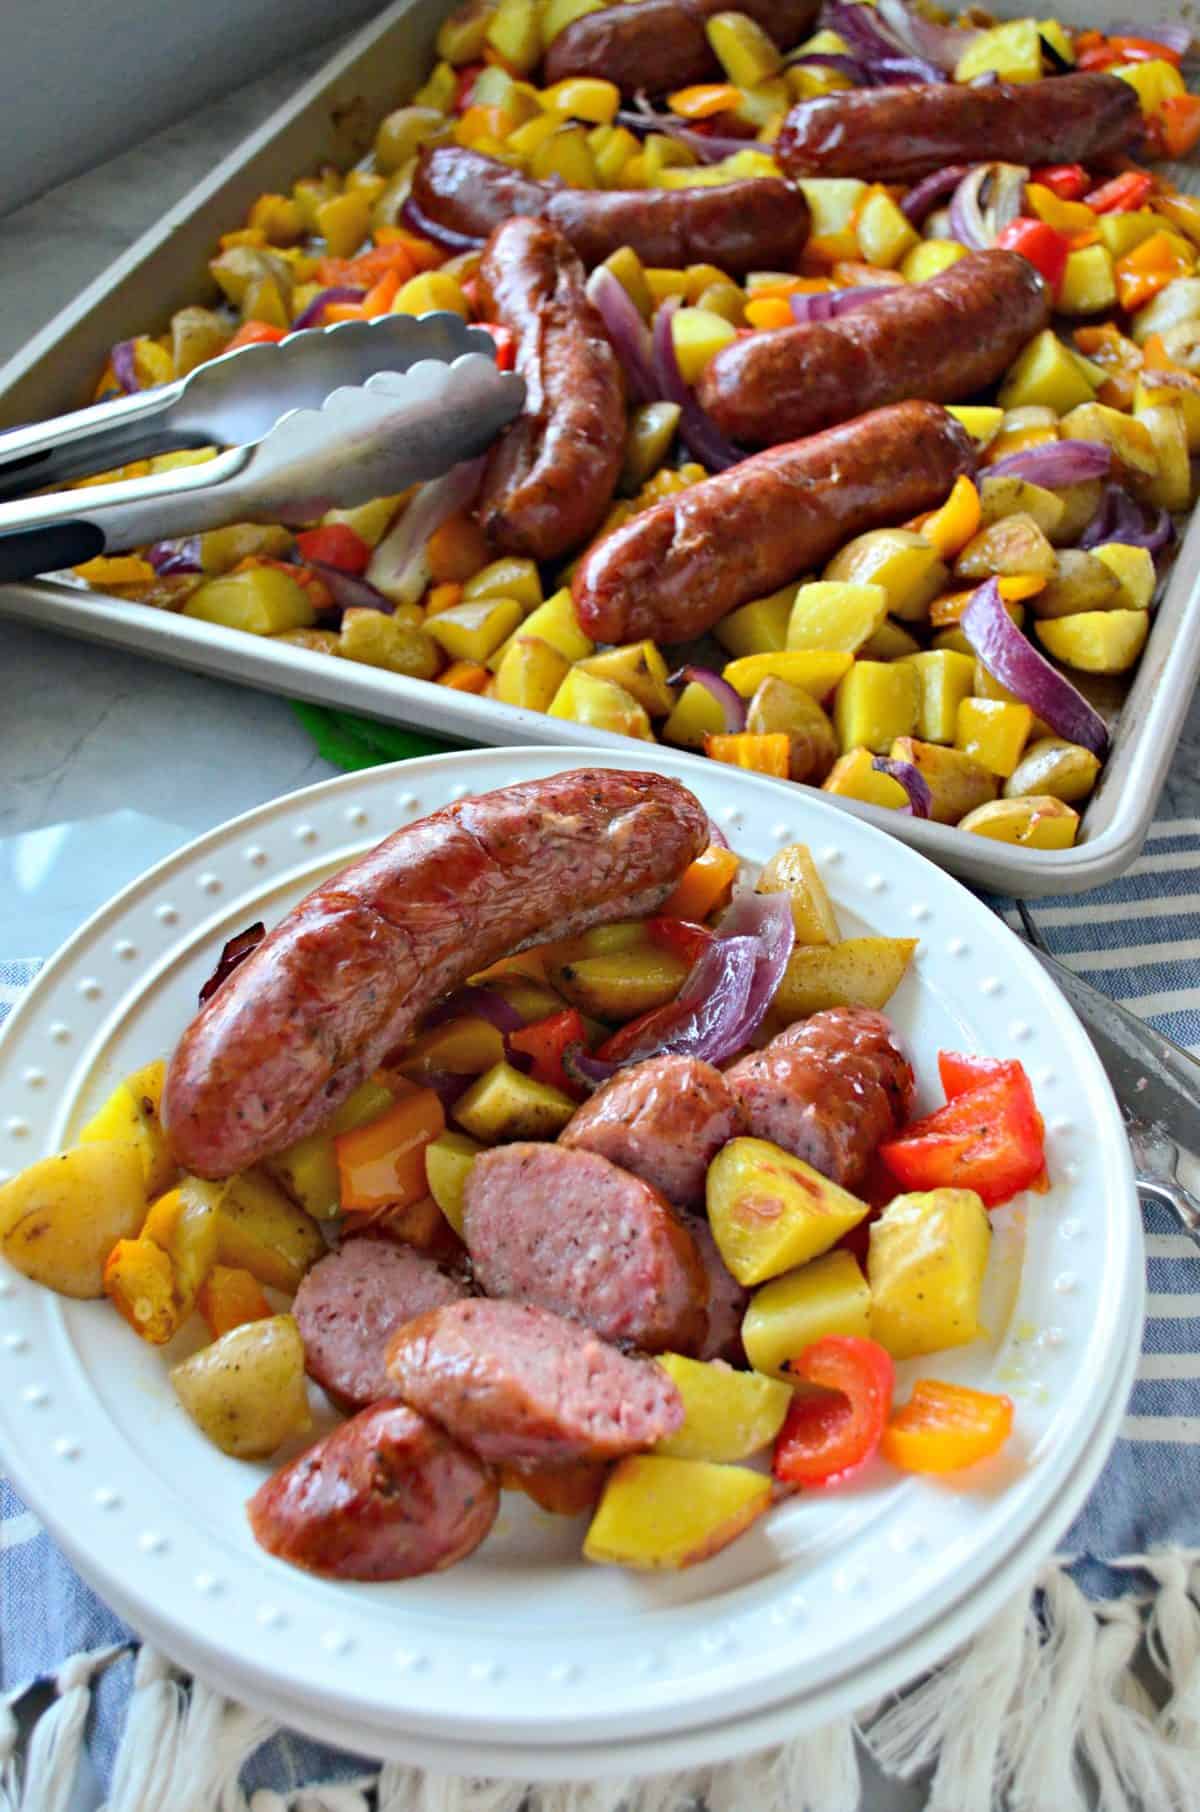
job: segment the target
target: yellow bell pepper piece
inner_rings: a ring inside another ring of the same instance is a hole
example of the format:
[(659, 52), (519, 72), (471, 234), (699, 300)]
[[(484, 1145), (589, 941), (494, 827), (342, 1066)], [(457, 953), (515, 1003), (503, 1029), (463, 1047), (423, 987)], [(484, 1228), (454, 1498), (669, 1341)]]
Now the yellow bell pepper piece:
[(978, 531), (981, 517), (981, 504), (978, 490), (970, 478), (960, 475), (956, 480), (949, 497), (944, 505), (925, 519), (920, 526), (921, 535), (932, 544), (943, 559), (953, 559)]
[(317, 232), (325, 239), (328, 253), (331, 257), (351, 257), (367, 238), (370, 219), (370, 208), (366, 197), (360, 193), (350, 193), (337, 196), (319, 206), (316, 211)]
[(736, 328), (720, 315), (703, 309), (685, 306), (676, 311), (671, 321), (671, 331), (675, 354), (681, 375), (687, 385), (695, 384), (716, 353), (736, 338)]
[(1097, 217), (1091, 208), (1080, 202), (1066, 200), (1044, 185), (1032, 182), (1025, 187), (1026, 202), (1034, 215), (1049, 225), (1069, 236), (1094, 230), (1097, 224)]
[(551, 113), (595, 124), (612, 124), (620, 104), (620, 91), (614, 83), (604, 79), (592, 77), (569, 77), (542, 91), (540, 97), (541, 105)]

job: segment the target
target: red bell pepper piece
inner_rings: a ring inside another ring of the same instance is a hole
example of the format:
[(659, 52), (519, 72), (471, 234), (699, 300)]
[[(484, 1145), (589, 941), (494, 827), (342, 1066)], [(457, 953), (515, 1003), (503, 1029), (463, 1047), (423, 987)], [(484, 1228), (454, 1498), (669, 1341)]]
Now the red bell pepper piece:
[(894, 1366), (890, 1354), (876, 1342), (858, 1336), (826, 1336), (804, 1350), (788, 1368), (796, 1379), (822, 1387), (822, 1393), (795, 1397), (775, 1443), (772, 1467), (776, 1478), (787, 1483), (814, 1486), (840, 1484), (857, 1473), (877, 1451), (888, 1419), (894, 1385)]
[(1071, 245), (1068, 237), (1045, 222), (1027, 217), (1018, 217), (1000, 230), (994, 242), (1000, 248), (1013, 250), (1024, 256), (1045, 278), (1053, 294), (1057, 296), (1065, 271)]
[(305, 560), (320, 562), (352, 575), (361, 575), (369, 564), (372, 551), (367, 542), (346, 524), (328, 524), (299, 533), (296, 538), (297, 549)]
[(1027, 1075), (1019, 1062), (1002, 1062), (974, 1083), (969, 1080), (973, 1067), (979, 1075), (987, 1061), (945, 1053), (939, 1058), (948, 1091), (956, 1089), (945, 1106), (909, 1125), (899, 1136), (880, 1147), (881, 1159), (904, 1189), (923, 1191), (940, 1187), (973, 1188), (989, 1208), (1002, 1204), (1024, 1189), (1043, 1185), (1045, 1175), (1044, 1128)]
[(1162, 102), (1159, 112), (1159, 119), (1162, 128), (1165, 152), (1168, 157), (1178, 160), (1188, 156), (1200, 141), (1200, 96), (1193, 94), (1171, 95)]
[(563, 1054), (572, 1043), (586, 1045), (586, 1029), (580, 1013), (573, 1008), (561, 1011), (534, 1022), (508, 1035), (507, 1040), (510, 1048), (530, 1057), (532, 1061), (532, 1074), (535, 1080), (574, 1095), (581, 1093), (577, 1084), (570, 1078), (563, 1065)]
[(1049, 189), (1062, 200), (1079, 200), (1087, 191), (1092, 181), (1084, 167), (1078, 164), (1060, 164), (1032, 169), (1030, 181)]
[(1085, 204), (1098, 214), (1105, 214), (1132, 211), (1140, 209), (1153, 190), (1154, 180), (1148, 172), (1128, 171), (1103, 184), (1085, 196)]
[(515, 359), (516, 339), (513, 330), (503, 324), (485, 321), (475, 323), (484, 329), (492, 338), (495, 344), (497, 369), (508, 372), (514, 368)]
[(1002, 1075), (1023, 1071), (1019, 1061), (977, 1056), (973, 1054), (939, 1051), (938, 1056), (939, 1075), (947, 1102)]
[(713, 933), (705, 926), (683, 919), (670, 916), (660, 916), (646, 921), (645, 928), (650, 941), (658, 947), (671, 952), (690, 965), (694, 964), (713, 940)]

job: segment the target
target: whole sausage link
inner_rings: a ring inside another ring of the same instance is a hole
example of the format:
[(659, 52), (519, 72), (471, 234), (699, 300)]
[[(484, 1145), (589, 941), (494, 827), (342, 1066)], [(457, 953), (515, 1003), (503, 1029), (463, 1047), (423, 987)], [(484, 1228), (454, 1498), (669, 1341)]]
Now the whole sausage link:
[[(545, 58), (545, 80), (550, 84), (571, 75), (592, 75), (614, 82), (628, 99), (640, 92), (656, 94), (721, 75), (721, 68), (704, 31), (707, 18), (728, 8), (728, 0), (633, 0), (632, 4), (611, 5), (573, 21), (553, 41)], [(773, 39), (780, 49), (789, 49), (810, 31), (819, 10), (819, 0), (747, 0), (736, 9), (752, 17)]]
[(579, 564), (572, 586), (579, 624), (595, 639), (617, 643), (649, 638), (668, 644), (692, 639), (739, 605), (768, 594), (824, 561), (846, 540), (869, 529), (895, 523), (941, 504), (958, 474), (975, 470), (973, 443), (959, 423), (937, 404), (913, 401), (876, 411), (809, 438), (761, 453), (645, 511), (595, 545)]

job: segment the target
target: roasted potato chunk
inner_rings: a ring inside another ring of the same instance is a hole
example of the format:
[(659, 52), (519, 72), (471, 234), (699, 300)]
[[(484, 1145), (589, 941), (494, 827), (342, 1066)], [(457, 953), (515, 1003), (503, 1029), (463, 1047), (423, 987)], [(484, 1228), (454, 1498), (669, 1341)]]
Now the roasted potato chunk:
[(104, 1295), (103, 1266), (118, 1240), (135, 1237), (143, 1222), (147, 1209), (142, 1162), (138, 1150), (130, 1143), (95, 1141), (32, 1164), (0, 1188), (0, 1252), (17, 1271), (59, 1293), (84, 1300)]
[(901, 982), (916, 949), (918, 940), (880, 937), (846, 938), (834, 945), (795, 949), (772, 1003), (772, 1016), (786, 1022), (838, 1005), (853, 1005), (882, 1009)]
[(171, 1369), (170, 1378), (182, 1405), (208, 1439), (233, 1458), (267, 1458), (287, 1440), (308, 1432), (312, 1425), (305, 1382), (303, 1345), (297, 1324), (289, 1314), (242, 1324)]
[(588, 1531), (583, 1550), (586, 1559), (642, 1569), (680, 1569), (710, 1558), (743, 1532), (770, 1505), (771, 1479), (747, 1468), (655, 1455), (636, 1455), (621, 1461), (612, 1473)]
[(823, 1253), (870, 1212), (868, 1206), (799, 1159), (767, 1140), (739, 1136), (726, 1144), (709, 1165), (706, 1188), (708, 1215), (713, 1235), (728, 1270), (744, 1285), (754, 1284), (787, 1271)]
[(676, 1433), (657, 1442), (654, 1452), (678, 1458), (725, 1463), (747, 1458), (773, 1442), (788, 1410), (792, 1393), (785, 1383), (753, 1372), (737, 1371), (722, 1363), (706, 1363), (675, 1354), (662, 1355), (657, 1361), (669, 1374), (683, 1399), (685, 1423)]

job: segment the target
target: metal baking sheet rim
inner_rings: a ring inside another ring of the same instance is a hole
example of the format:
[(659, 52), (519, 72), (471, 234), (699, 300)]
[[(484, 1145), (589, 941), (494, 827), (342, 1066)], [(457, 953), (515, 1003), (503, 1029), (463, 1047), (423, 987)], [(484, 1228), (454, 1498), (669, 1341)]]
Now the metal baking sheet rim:
[[(416, 85), (427, 65), (438, 21), (451, 9), (450, 0), (399, 0), (356, 35), (306, 84), (220, 163), (0, 371), (0, 413), (16, 422), (46, 416), (88, 400), (71, 374), (88, 382), (114, 341), (127, 335), (131, 320), (153, 321), (194, 297), (213, 239), (255, 195), (323, 159), (354, 155), (353, 132), (377, 120), (403, 90), (406, 63)], [(1021, 898), (1084, 891), (1117, 877), (1135, 859), (1145, 838), (1200, 671), (1200, 516), (1194, 514), (1119, 721), (1105, 775), (1084, 816), (1083, 840), (1068, 852), (1021, 849), (837, 798), (836, 805), (872, 820), (962, 878)], [(556, 721), (486, 699), (229, 631), (59, 582), (45, 580), (0, 588), (0, 613), (248, 685), (483, 744), (560, 743)], [(604, 748), (627, 747), (628, 739), (572, 724), (572, 740)], [(793, 785), (764, 778), (758, 784), (778, 792), (783, 822)], [(1122, 0), (1109, 0), (1088, 23), (1119, 12)]]

